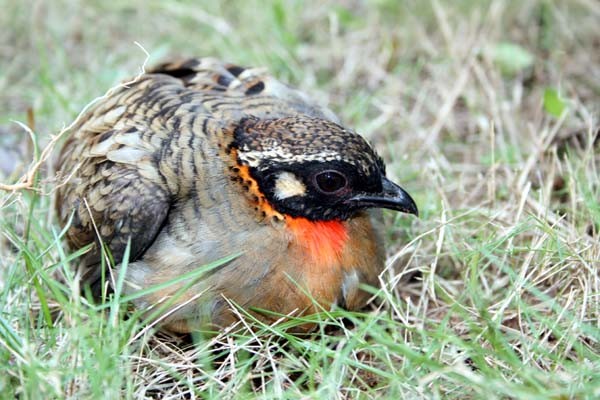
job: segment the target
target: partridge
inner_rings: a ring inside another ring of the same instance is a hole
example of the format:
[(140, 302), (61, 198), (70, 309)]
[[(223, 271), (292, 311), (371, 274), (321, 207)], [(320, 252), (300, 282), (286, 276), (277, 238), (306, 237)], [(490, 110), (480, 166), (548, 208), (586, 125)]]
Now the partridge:
[[(248, 69), (205, 57), (161, 64), (111, 93), (87, 111), (71, 131), (58, 157), (58, 168), (68, 179), (57, 191), (57, 214), (62, 225), (69, 225), (65, 238), (72, 251), (91, 244), (92, 248), (80, 261), (80, 270), (86, 286), (97, 289), (107, 274), (102, 267), (102, 246), (111, 251), (117, 276), (127, 253), (129, 257), (124, 274), (123, 291), (133, 299), (133, 307), (157, 320), (162, 329), (180, 332), (226, 327), (238, 319), (237, 307), (241, 307), (267, 323), (286, 315), (305, 315), (338, 306), (351, 310), (363, 308), (369, 296), (360, 285), (377, 286), (384, 266), (384, 251), (379, 225), (380, 207), (418, 215), (416, 204), (403, 189), (386, 178), (384, 161), (360, 135), (341, 125), (335, 115), (300, 92), (280, 82), (261, 69)], [(234, 254), (235, 258), (192, 281), (176, 279), (203, 266)], [(161, 314), (151, 313), (167, 302), (171, 306)]]

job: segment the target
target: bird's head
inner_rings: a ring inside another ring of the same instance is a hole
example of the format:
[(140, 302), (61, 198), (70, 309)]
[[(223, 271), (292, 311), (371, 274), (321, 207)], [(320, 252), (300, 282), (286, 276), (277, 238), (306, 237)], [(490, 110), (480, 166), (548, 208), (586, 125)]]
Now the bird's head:
[(384, 162), (360, 135), (333, 122), (304, 116), (297, 116), (270, 120), (245, 119), (235, 130), (234, 139), (230, 147), (236, 158), (236, 172), (241, 175), (240, 181), (254, 193), (258, 202), (281, 215), (313, 221), (341, 221), (349, 219), (361, 210), (368, 208), (385, 208), (418, 215), (417, 206), (408, 193), (386, 178)]

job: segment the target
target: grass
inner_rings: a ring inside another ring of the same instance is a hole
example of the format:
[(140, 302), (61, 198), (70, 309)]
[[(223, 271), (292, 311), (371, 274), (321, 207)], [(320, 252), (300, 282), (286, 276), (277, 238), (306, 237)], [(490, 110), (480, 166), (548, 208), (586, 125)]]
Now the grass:
[[(337, 311), (311, 317), (320, 320), (320, 332), (309, 338), (289, 336), (282, 327), (246, 321), (239, 331), (191, 339), (157, 333), (128, 311), (124, 299), (112, 298), (102, 310), (79, 297), (70, 267), (78, 255), (65, 252), (52, 209), (52, 189), (57, 185), (50, 160), (34, 178), (35, 189), (0, 193), (0, 398), (382, 398), (592, 399), (600, 397), (600, 160), (598, 146), (600, 99), (600, 6), (592, 0), (460, 1), (286, 2), (282, 1), (162, 2), (41, 1), (32, 3), (0, 0), (0, 160), (1, 182), (14, 183), (50, 139), (73, 120), (85, 105), (121, 80), (137, 74), (146, 56), (134, 41), (150, 52), (150, 64), (170, 55), (212, 55), (245, 65), (260, 65), (331, 106), (343, 120), (373, 141), (388, 163), (388, 172), (414, 195), (421, 211), (420, 219), (386, 213), (389, 264), (370, 309), (359, 312)], [(26, 131), (13, 120), (30, 125), (35, 146)]]

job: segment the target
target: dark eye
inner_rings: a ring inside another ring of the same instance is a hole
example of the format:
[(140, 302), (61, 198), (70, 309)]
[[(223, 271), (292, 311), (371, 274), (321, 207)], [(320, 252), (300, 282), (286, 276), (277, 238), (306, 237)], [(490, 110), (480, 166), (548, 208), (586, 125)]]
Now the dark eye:
[(339, 191), (346, 187), (347, 183), (346, 177), (337, 171), (333, 170), (329, 170), (327, 171), (321, 172), (316, 175), (315, 178), (316, 185), (319, 190), (327, 194), (331, 194)]

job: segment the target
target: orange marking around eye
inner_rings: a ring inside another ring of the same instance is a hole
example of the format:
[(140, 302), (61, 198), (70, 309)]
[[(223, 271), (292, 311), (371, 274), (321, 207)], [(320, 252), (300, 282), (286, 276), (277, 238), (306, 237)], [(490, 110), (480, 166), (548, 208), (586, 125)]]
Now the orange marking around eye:
[(259, 212), (263, 212), (265, 217), (276, 217), (281, 220), (283, 220), (284, 216), (276, 211), (267, 200), (261, 191), (255, 179), (251, 176), (249, 166), (240, 164), (237, 158), (237, 151), (232, 148), (232, 157), (238, 169), (237, 176), (243, 180), (242, 184), (248, 186), (248, 192), (254, 197), (253, 202)]
[(244, 184), (248, 186), (248, 192), (257, 198), (254, 202), (260, 212), (265, 212), (264, 217), (272, 217), (276, 216), (280, 219), (283, 219), (283, 215), (277, 212), (271, 205), (264, 196), (260, 190), (256, 181), (250, 175), (248, 166), (240, 166), (238, 175), (244, 180)]
[(348, 232), (342, 221), (313, 221), (303, 218), (296, 218), (286, 217), (286, 224), (293, 234), (298, 244), (305, 248), (312, 257), (314, 262), (318, 265), (332, 265), (337, 263), (340, 259), (345, 244), (348, 239)]

